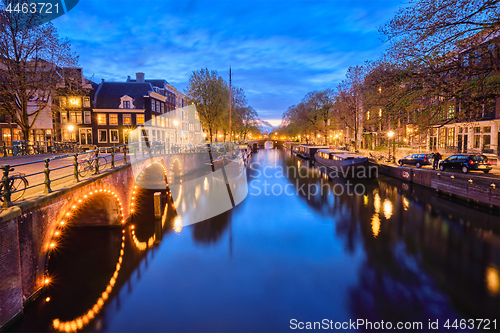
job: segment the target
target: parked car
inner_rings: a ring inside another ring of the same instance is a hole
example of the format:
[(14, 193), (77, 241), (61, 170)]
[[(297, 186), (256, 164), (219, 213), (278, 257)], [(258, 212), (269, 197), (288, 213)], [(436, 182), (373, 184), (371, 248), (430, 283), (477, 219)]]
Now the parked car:
[(489, 160), (487, 156), (483, 155), (460, 155), (453, 155), (444, 160), (440, 163), (439, 168), (442, 171), (449, 169), (460, 169), (463, 173), (467, 173), (471, 170), (483, 171), (484, 173), (488, 173), (492, 168)]
[(418, 168), (419, 168), (424, 165), (432, 165), (433, 163), (433, 154), (412, 154), (403, 158), (398, 161), (399, 165), (402, 166), (406, 164), (409, 165), (414, 165)]

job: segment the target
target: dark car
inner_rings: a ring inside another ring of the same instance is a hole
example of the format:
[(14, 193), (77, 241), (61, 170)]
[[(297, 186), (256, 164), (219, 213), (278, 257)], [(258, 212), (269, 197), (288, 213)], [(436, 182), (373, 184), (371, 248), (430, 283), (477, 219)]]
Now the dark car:
[(487, 174), (492, 168), (489, 159), (484, 155), (452, 155), (440, 163), (439, 168), (442, 171), (449, 169), (458, 169), (465, 173), (469, 172), (469, 170), (475, 170), (482, 171)]
[(419, 168), (424, 165), (432, 165), (433, 161), (433, 154), (412, 154), (403, 158), (398, 161), (399, 165), (402, 166), (406, 164), (409, 165), (414, 165), (418, 168)]

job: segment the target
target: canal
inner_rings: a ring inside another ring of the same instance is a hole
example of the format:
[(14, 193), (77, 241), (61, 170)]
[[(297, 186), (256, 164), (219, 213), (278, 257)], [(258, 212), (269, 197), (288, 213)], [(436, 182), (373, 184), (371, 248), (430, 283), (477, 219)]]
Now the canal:
[[(171, 200), (166, 200), (163, 219), (154, 219), (153, 191), (138, 189), (135, 214), (130, 224), (123, 228), (89, 227), (67, 227), (50, 259), (48, 269), (51, 281), (43, 294), (26, 308), (22, 318), (8, 329), (13, 331), (194, 332), (282, 332), (320, 322), (324, 326), (363, 320), (354, 330), (372, 331), (383, 321), (385, 325), (418, 325), (400, 331), (429, 331), (429, 321), (440, 325), (436, 331), (457, 331), (464, 322), (466, 331), (490, 330), (498, 331), (500, 323), (500, 254), (499, 217), (484, 211), (474, 210), (439, 197), (428, 189), (381, 176), (362, 181), (333, 179), (312, 163), (300, 159), (285, 150), (262, 149), (250, 158), (247, 172), (249, 193), (245, 200), (233, 209), (209, 220), (183, 227), (178, 223)], [(86, 219), (85, 210), (94, 209), (89, 205), (73, 218)], [(481, 322), (469, 319), (486, 319)]]

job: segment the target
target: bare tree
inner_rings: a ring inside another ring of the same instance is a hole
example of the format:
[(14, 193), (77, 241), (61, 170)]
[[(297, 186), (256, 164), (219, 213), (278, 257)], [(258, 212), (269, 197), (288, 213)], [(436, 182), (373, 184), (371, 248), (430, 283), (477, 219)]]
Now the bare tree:
[(43, 25), (34, 25), (29, 29), (25, 29), (25, 22), (20, 22), (20, 16), (12, 15), (0, 9), (0, 108), (1, 112), (8, 114), (21, 129), (24, 139), (29, 140), (31, 129), (34, 125), (41, 111), (50, 105), (56, 87), (61, 78), (58, 73), (62, 67), (76, 66), (79, 58), (71, 52), (69, 41), (60, 39), (54, 26), (50, 22)]

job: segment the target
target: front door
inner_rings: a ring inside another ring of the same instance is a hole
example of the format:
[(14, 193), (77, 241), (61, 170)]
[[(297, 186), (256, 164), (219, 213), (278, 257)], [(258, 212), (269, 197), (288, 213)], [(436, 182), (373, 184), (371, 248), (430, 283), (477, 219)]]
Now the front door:
[(463, 148), (462, 143), (463, 145), (463, 139), (462, 135), (458, 135), (457, 144), (458, 149), (458, 153), (462, 153), (463, 152)]
[(464, 134), (463, 144), (463, 148), (462, 152), (465, 153), (467, 153), (468, 141), (468, 135), (466, 134)]
[(90, 128), (82, 128), (78, 131), (80, 131), (80, 144), (83, 145), (90, 145), (93, 143), (92, 138), (92, 129)]

